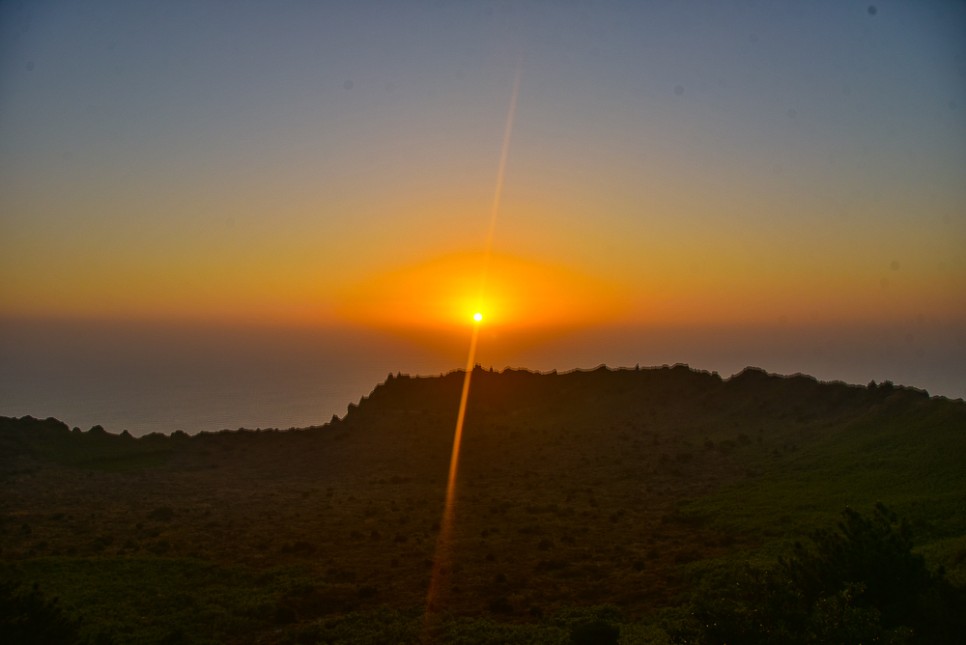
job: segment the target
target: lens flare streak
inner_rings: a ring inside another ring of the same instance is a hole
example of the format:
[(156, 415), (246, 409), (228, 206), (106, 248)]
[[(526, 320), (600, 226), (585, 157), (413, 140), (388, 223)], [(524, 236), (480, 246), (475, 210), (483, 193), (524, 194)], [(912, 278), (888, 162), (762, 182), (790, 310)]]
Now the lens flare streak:
[[(452, 569), (453, 532), (456, 496), (456, 487), (459, 465), (461, 443), (482, 317), (482, 312), (476, 312), (473, 316), (474, 321), (454, 433), (443, 513), (436, 545), (426, 603), (422, 642), (431, 642), (434, 617), (438, 615), (441, 593), (445, 585), (446, 579)], [(482, 302), (485, 297), (490, 260), (502, 193), (522, 73), (522, 69), (518, 67), (515, 77), (503, 137), (489, 224), (484, 248), (477, 300)]]
[(467, 360), (454, 434), (443, 513), (438, 534), (426, 606), (426, 623), (428, 627), (430, 617), (438, 608), (438, 598), (443, 580), (449, 572), (450, 553), (455, 505), (456, 486), (463, 429), (475, 360), (476, 349), (479, 336), (479, 325), (474, 325)]
[(483, 265), (481, 271), (478, 297), (482, 298), (486, 290), (490, 261), (498, 216), (500, 209), (511, 137), (522, 76), (522, 68), (518, 68), (515, 77), (504, 131), (493, 199), (491, 207), (490, 218), (484, 249)]

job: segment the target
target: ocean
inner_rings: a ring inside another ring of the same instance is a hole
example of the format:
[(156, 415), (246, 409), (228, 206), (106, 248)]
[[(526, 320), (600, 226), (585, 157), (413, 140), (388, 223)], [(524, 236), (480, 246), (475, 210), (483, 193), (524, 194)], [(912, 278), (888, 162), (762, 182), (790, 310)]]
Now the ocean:
[(0, 340), (0, 416), (55, 417), (84, 431), (96, 424), (115, 434), (126, 430), (136, 437), (151, 433), (218, 431), (223, 429), (304, 427), (326, 423), (335, 415), (345, 415), (348, 404), (357, 402), (392, 372), (403, 370), (434, 375), (462, 366), (437, 354), (402, 345), (377, 334), (328, 333), (309, 330), (235, 330), (135, 325), (43, 323), (32, 327), (5, 325)]
[[(55, 417), (84, 431), (97, 424), (114, 434), (126, 430), (136, 436), (155, 433), (303, 427), (324, 424), (369, 393), (391, 373), (432, 376), (463, 368), (466, 360), (462, 340), (439, 346), (379, 332), (339, 329), (234, 329), (196, 325), (0, 321), (0, 416)], [(774, 328), (765, 330), (709, 329), (692, 330), (626, 329), (586, 330), (537, 338), (514, 338), (486, 330), (481, 335), (477, 362), (486, 367), (565, 371), (599, 366), (628, 367), (683, 363), (727, 377), (750, 365), (781, 374), (806, 373), (821, 379), (860, 384), (888, 380), (952, 398), (966, 397), (966, 344), (963, 331), (955, 327), (915, 334), (904, 329), (807, 330)]]

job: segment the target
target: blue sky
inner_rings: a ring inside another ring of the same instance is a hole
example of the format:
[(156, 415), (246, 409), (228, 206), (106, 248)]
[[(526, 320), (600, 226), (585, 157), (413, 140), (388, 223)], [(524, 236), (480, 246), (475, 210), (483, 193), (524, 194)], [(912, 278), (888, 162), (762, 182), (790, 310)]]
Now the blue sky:
[[(623, 329), (790, 326), (857, 329), (886, 327), (922, 338), (966, 323), (966, 5), (960, 2), (476, 2), (38, 2), (0, 4), (0, 316), (19, 318), (81, 318), (345, 325), (347, 301), (400, 302), (391, 285), (370, 293), (363, 286), (457, 254), (478, 252), (484, 244), (514, 78), (521, 78), (493, 250), (607, 285), (614, 298), (599, 324)], [(963, 351), (962, 337), (943, 332), (948, 351)], [(542, 320), (535, 304), (516, 319)]]

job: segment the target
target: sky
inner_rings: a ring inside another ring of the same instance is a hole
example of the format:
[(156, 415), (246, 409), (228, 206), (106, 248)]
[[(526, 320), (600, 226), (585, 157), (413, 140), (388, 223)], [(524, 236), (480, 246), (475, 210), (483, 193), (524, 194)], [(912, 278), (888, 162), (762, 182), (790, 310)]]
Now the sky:
[(879, 373), (956, 396), (966, 396), (966, 178), (966, 6), (961, 2), (255, 2), (41, 1), (0, 3), (0, 320), (25, 325), (51, 320), (310, 329), (370, 329), (458, 354), (476, 309), (482, 311), (481, 358), (537, 368), (572, 368), (587, 362), (656, 363), (728, 355), (731, 361), (846, 379)]

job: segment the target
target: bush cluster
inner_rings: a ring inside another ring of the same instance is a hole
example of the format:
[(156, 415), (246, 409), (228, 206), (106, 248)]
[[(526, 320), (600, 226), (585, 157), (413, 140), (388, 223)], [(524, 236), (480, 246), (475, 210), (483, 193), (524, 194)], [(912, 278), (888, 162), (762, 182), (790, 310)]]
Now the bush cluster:
[(790, 557), (780, 559), (774, 568), (765, 570), (750, 567), (721, 579), (707, 581), (693, 598), (689, 618), (672, 630), (676, 643), (781, 643), (793, 644), (846, 643), (959, 644), (966, 631), (966, 595), (947, 582), (942, 571), (930, 572), (921, 556), (913, 553), (910, 527), (882, 504), (877, 504), (871, 518), (846, 508), (836, 529), (814, 531), (809, 546), (797, 543)]

